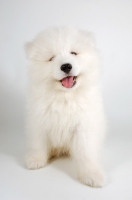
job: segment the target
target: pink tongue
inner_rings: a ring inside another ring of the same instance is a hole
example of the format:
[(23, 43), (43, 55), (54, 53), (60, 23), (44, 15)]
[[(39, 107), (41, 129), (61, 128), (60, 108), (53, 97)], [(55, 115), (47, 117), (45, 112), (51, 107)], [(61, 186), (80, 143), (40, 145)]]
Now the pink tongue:
[(63, 86), (67, 88), (71, 88), (73, 86), (74, 82), (74, 77), (72, 76), (68, 76), (70, 77), (67, 77), (63, 79), (62, 78), (62, 82)]

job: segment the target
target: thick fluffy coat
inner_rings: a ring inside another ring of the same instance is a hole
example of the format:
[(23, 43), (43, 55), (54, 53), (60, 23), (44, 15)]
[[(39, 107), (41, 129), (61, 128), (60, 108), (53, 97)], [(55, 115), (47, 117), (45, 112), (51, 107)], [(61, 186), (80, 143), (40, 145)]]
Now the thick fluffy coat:
[(32, 42), (27, 44), (26, 47), (27, 56), (29, 60), (28, 69), (29, 88), (28, 111), (27, 127), (28, 145), (29, 150), (26, 161), (28, 169), (36, 169), (45, 166), (51, 157), (65, 153), (69, 155), (73, 158), (78, 174), (79, 179), (86, 184), (95, 187), (101, 187), (104, 183), (104, 176), (101, 168), (98, 162), (99, 158), (100, 150), (104, 137), (105, 129), (105, 120), (99, 86), (100, 72), (100, 63), (98, 53), (95, 47), (94, 39), (90, 33), (83, 31), (79, 31), (75, 29), (62, 27), (64, 28), (55, 28), (46, 30), (39, 34)]

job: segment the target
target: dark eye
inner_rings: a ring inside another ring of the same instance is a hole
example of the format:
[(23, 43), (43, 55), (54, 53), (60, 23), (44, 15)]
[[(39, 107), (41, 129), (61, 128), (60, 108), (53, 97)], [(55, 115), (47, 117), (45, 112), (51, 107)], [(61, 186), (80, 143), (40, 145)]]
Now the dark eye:
[(77, 53), (75, 52), (71, 52), (71, 54), (77, 55)]
[(54, 57), (54, 56), (50, 58), (49, 61), (52, 61)]

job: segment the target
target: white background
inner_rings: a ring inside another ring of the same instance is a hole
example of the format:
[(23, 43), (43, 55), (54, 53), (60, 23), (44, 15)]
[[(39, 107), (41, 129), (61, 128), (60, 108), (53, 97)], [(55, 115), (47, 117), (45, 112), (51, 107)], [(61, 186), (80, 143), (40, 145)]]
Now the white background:
[[(53, 199), (61, 200), (83, 200), (88, 199), (92, 200), (96, 199), (111, 200), (132, 200), (132, 137), (132, 129), (131, 125), (132, 115), (132, 85), (132, 14), (132, 0), (50, 0), (10, 0), (1, 0), (0, 3), (0, 200), (55, 200)], [(24, 46), (25, 42), (31, 40), (35, 35), (46, 27), (56, 26), (67, 25), (78, 27), (80, 29), (89, 30), (93, 32), (102, 58), (103, 69), (102, 84), (105, 109), (108, 120), (108, 134), (104, 148), (104, 153), (103, 160), (107, 176), (107, 182), (105, 187), (101, 189), (94, 189), (79, 183), (76, 179), (75, 171), (69, 158), (61, 158), (53, 161), (45, 168), (35, 171), (25, 170), (23, 157), (25, 152), (24, 124), (26, 89), (26, 66), (27, 62), (25, 57)]]

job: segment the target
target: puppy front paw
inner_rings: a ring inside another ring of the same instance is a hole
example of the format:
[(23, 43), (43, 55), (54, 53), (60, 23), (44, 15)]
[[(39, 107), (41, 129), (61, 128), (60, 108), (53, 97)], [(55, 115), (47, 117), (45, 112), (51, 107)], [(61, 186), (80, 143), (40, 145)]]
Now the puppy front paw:
[(89, 171), (86, 173), (80, 175), (79, 177), (80, 181), (89, 186), (94, 187), (103, 187), (105, 183), (105, 176), (102, 171), (96, 170), (94, 171)]
[(26, 157), (26, 167), (29, 169), (33, 170), (34, 169), (38, 169), (44, 167), (46, 165), (47, 161), (48, 160), (44, 159), (44, 154), (43, 156), (41, 155), (29, 155), (27, 156)]

